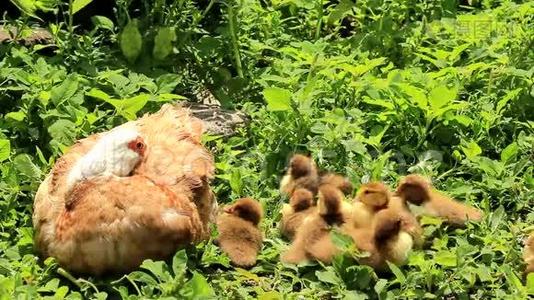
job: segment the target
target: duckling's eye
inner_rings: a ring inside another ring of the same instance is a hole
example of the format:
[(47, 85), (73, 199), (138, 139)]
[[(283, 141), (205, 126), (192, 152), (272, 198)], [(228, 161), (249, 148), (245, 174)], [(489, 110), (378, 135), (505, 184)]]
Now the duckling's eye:
[(371, 194), (371, 191), (370, 190), (366, 190), (365, 189), (364, 194), (369, 195), (367, 194)]

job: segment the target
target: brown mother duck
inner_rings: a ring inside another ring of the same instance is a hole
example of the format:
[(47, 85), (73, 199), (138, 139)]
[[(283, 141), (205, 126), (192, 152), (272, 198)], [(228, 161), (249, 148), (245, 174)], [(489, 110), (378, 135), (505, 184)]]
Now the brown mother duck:
[(127, 272), (138, 267), (144, 259), (163, 259), (173, 254), (178, 248), (200, 241), (209, 235), (208, 223), (213, 220), (216, 202), (209, 185), (214, 169), (213, 157), (201, 143), (203, 128), (202, 121), (191, 116), (188, 110), (167, 104), (156, 113), (122, 125), (107, 132), (92, 135), (75, 143), (56, 163), (37, 191), (34, 204), (33, 223), (35, 230), (35, 246), (42, 256), (56, 258), (61, 265), (74, 272), (98, 275), (105, 273)]

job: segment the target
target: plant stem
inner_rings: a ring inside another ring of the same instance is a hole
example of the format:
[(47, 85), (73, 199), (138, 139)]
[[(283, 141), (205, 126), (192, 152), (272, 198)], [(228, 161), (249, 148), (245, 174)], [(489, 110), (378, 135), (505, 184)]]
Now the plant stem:
[(235, 17), (233, 7), (230, 3), (228, 6), (228, 12), (229, 26), (232, 44), (233, 45), (234, 57), (235, 62), (237, 71), (239, 77), (242, 78), (244, 77), (241, 60), (240, 57), (238, 40), (237, 39), (234, 17)]
[(210, 0), (210, 1), (205, 9), (202, 13), (200, 18), (198, 19), (197, 23), (198, 25), (198, 22), (204, 18), (211, 9), (215, 2), (215, 0)]
[(83, 285), (75, 278), (64, 269), (60, 267), (60, 268), (57, 269), (57, 273), (61, 275), (70, 281), (74, 284), (80, 289), (84, 288), (83, 287)]
[(69, 0), (69, 26), (69, 36), (71, 40), (73, 37), (73, 0)]
[(320, 32), (322, 25), (323, 13), (324, 15), (323, 9), (323, 5), (322, 0), (319, 1), (318, 12), (318, 20), (316, 26), (315, 36), (315, 40), (318, 40), (320, 37)]

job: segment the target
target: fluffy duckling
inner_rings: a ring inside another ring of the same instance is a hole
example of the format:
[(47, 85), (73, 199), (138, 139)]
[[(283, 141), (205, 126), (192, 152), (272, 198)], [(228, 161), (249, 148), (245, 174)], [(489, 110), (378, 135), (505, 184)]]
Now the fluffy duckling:
[(349, 179), (341, 175), (333, 173), (325, 173), (320, 175), (320, 185), (327, 184), (333, 185), (334, 186), (341, 190), (345, 195), (349, 195), (352, 194), (353, 190), (353, 186)]
[(290, 199), (289, 204), (284, 204), (282, 209), (281, 230), (282, 234), (288, 239), (292, 240), (297, 230), (307, 217), (317, 212), (317, 208), (314, 204), (314, 196), (309, 190), (300, 188), (294, 191)]
[(280, 184), (280, 191), (287, 195), (292, 195), (295, 190), (299, 188), (303, 188), (309, 190), (315, 195), (319, 185), (319, 175), (315, 163), (311, 157), (300, 154), (295, 154), (291, 158), (287, 172)]
[(407, 176), (400, 181), (396, 191), (397, 195), (405, 201), (418, 205), (423, 207), (424, 214), (444, 219), (448, 223), (452, 225), (463, 226), (468, 220), (479, 221), (482, 219), (483, 215), (480, 210), (457, 201), (447, 196), (434, 188), (427, 179), (419, 175), (414, 174)]
[(396, 196), (391, 193), (388, 186), (380, 182), (372, 182), (364, 185), (359, 189), (356, 201), (353, 205), (351, 217), (351, 223), (357, 228), (368, 228), (373, 225), (373, 219), (378, 212), (387, 208), (393, 210), (398, 214), (402, 221), (402, 229), (410, 234), (414, 240), (417, 247), (423, 246), (423, 230), (415, 217), (411, 212), (402, 198)]
[(343, 200), (343, 195), (339, 189), (331, 185), (322, 185), (318, 193), (319, 197), (317, 207), (317, 213), (307, 218), (301, 226), (297, 230), (294, 241), (288, 250), (282, 255), (282, 261), (288, 263), (300, 263), (309, 260), (318, 260), (326, 263), (330, 263), (332, 259), (339, 251), (333, 243), (329, 235), (330, 231), (333, 226), (340, 226), (344, 223)]
[(414, 243), (412, 236), (407, 232), (403, 230), (403, 217), (399, 212), (393, 209), (386, 209), (377, 213), (374, 220), (374, 241), (377, 250), (383, 258), (397, 265), (401, 265), (405, 263), (411, 250), (412, 250)]
[(371, 228), (354, 228), (347, 232), (353, 239), (357, 248), (361, 251), (367, 252), (369, 256), (361, 258), (360, 262), (370, 266), (378, 270), (383, 270), (387, 268), (387, 260), (397, 265), (401, 265), (405, 263), (411, 250), (413, 249), (414, 244), (414, 240), (411, 234), (403, 230), (403, 219), (401, 214), (397, 210), (388, 208), (379, 211), (374, 215)]
[(532, 232), (525, 242), (525, 246), (523, 252), (523, 258), (526, 264), (525, 274), (533, 273), (534, 271), (534, 232)]
[(387, 207), (392, 196), (388, 187), (384, 184), (380, 182), (372, 182), (363, 185), (359, 188), (353, 207), (352, 215), (351, 219), (355, 227), (367, 227), (371, 226), (373, 218), (376, 212)]
[(239, 267), (250, 267), (255, 265), (258, 253), (261, 248), (263, 239), (259, 226), (263, 213), (260, 203), (250, 198), (243, 198), (238, 200), (232, 205), (225, 207), (222, 214), (217, 218), (217, 226), (219, 235), (216, 241), (220, 247), (230, 258), (233, 264)]

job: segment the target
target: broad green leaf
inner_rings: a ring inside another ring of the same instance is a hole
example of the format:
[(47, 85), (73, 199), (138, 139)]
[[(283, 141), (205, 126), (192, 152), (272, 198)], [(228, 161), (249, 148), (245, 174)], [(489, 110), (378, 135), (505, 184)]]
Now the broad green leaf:
[(439, 251), (434, 257), (434, 261), (438, 264), (444, 266), (452, 267), (456, 267), (457, 263), (457, 258), (455, 254), (449, 251)]
[(342, 299), (345, 300), (368, 300), (369, 298), (365, 293), (357, 291), (351, 290), (347, 290), (342, 293), (343, 297)]
[(151, 97), (149, 94), (142, 94), (132, 97), (120, 100), (112, 99), (109, 95), (102, 91), (94, 88), (85, 94), (87, 95), (106, 102), (112, 104), (120, 115), (124, 117), (129, 120), (132, 120), (136, 118), (136, 114), (144, 107)]
[(437, 67), (441, 69), (447, 66), (446, 62), (442, 60), (435, 59), (427, 55), (420, 53), (414, 53), (415, 55), (423, 60), (427, 61), (431, 63)]
[(420, 89), (411, 85), (405, 84), (399, 84), (401, 90), (409, 96), (410, 102), (414, 103), (416, 106), (424, 110), (426, 110), (427, 109), (428, 101), (426, 96), (424, 92)]
[(120, 114), (124, 116), (127, 120), (132, 120), (136, 118), (136, 114), (144, 107), (150, 98), (150, 95), (146, 94), (140, 94), (140, 95), (129, 98), (122, 100), (118, 100), (120, 101), (119, 110)]
[(534, 273), (530, 273), (527, 276), (526, 285), (527, 291), (530, 293), (528, 294), (534, 295)]
[(46, 165), (49, 163), (40, 149), (40, 148), (36, 146), (36, 150), (37, 156), (38, 157), (41, 164)]
[[(11, 0), (11, 2), (17, 6), (21, 11), (28, 15), (33, 17), (38, 18), (35, 13), (39, 10), (46, 12), (53, 10), (58, 4), (60, 0)], [(7, 0), (2, 0), (5, 1)]]
[(255, 282), (258, 283), (261, 281), (261, 278), (257, 275), (247, 270), (239, 268), (237, 268), (235, 272), (241, 277), (245, 279), (246, 280), (250, 280)]
[(72, 8), (71, 9), (73, 14), (75, 14), (93, 1), (94, 0), (73, 0), (72, 4)]
[(53, 87), (51, 91), (50, 90), (51, 98), (52, 102), (57, 106), (72, 98), (78, 89), (79, 84), (76, 76), (72, 75), (66, 78), (60, 85)]
[(120, 46), (123, 54), (130, 63), (133, 63), (141, 53), (142, 45), (142, 37), (139, 31), (138, 26), (138, 19), (132, 19), (125, 27), (123, 31), (120, 36)]
[(319, 121), (320, 122), (316, 122), (310, 129), (311, 132), (318, 134), (324, 134), (329, 129), (327, 125)]
[(172, 261), (172, 269), (175, 277), (177, 276), (181, 276), (186, 272), (187, 268), (187, 256), (186, 251), (182, 249), (175, 254)]
[(169, 273), (166, 269), (166, 264), (162, 261), (154, 261), (150, 259), (146, 259), (148, 260), (144, 260), (140, 267), (141, 268), (150, 271), (158, 280), (163, 281), (167, 281), (171, 279), (171, 277)]
[(371, 70), (378, 66), (382, 65), (386, 62), (386, 58), (382, 57), (377, 58), (369, 60), (362, 64), (358, 65), (346, 64), (342, 64), (338, 67), (350, 73), (354, 76), (358, 77)]
[(522, 281), (520, 280), (510, 265), (503, 265), (502, 268), (504, 271), (507, 280), (510, 285), (516, 290), (523, 290), (524, 288)]
[(372, 87), (371, 87), (366, 90), (367, 96), (368, 94), (371, 98), (376, 99), (381, 99), (380, 93), (375, 89)]
[(466, 127), (469, 127), (472, 123), (473, 121), (474, 120), (469, 117), (465, 115), (456, 115), (450, 118), (453, 120), (455, 120), (462, 125)]
[(353, 1), (349, 0), (341, 0), (334, 8), (328, 17), (328, 22), (329, 24), (333, 24), (338, 21), (345, 17), (350, 10), (357, 5)]
[(10, 156), (11, 148), (10, 141), (6, 139), (0, 139), (0, 162), (7, 160)]
[(270, 292), (266, 292), (259, 294), (257, 299), (260, 300), (280, 300), (284, 299), (280, 293), (275, 291), (268, 291)]
[(11, 112), (6, 114), (5, 117), (7, 119), (11, 119), (17, 121), (23, 121), (26, 116), (26, 114), (22, 111), (18, 111), (16, 112)]
[[(364, 267), (357, 267), (358, 268), (355, 278), (359, 289), (365, 289), (370, 285), (373, 275), (374, 275), (370, 268)], [(351, 266), (355, 268), (357, 266)], [(346, 269), (352, 268), (350, 267)]]
[(351, 248), (353, 244), (353, 241), (351, 237), (342, 233), (338, 230), (333, 230), (330, 232), (330, 236), (334, 244), (338, 249), (347, 250)]
[(272, 87), (264, 89), (263, 94), (267, 102), (267, 109), (271, 111), (285, 111), (291, 109), (291, 93), (289, 90), (276, 87)]
[[(456, 47), (449, 53), (448, 58), (449, 61), (454, 62), (458, 59), (461, 53), (471, 46), (471, 43), (465, 43), (467, 44), (460, 45)], [(454, 1), (449, 1), (452, 2)]]
[(387, 262), (387, 263), (390, 269), (395, 276), (397, 280), (401, 285), (405, 283), (406, 282), (406, 278), (402, 271), (399, 267), (392, 263), (388, 261)]
[(111, 100), (111, 97), (106, 93), (96, 88), (93, 88), (87, 92), (86, 91), (86, 95), (92, 97), (108, 102)]
[(47, 105), (51, 97), (51, 93), (47, 91), (41, 91), (38, 96), (37, 99), (45, 106)]
[(54, 278), (49, 281), (43, 286), (39, 287), (38, 290), (40, 292), (52, 292), (58, 289), (60, 282), (58, 278)]
[(496, 228), (502, 224), (505, 218), (506, 214), (504, 207), (502, 205), (493, 211), (493, 212), (490, 216), (490, 227), (492, 228)]
[(385, 133), (389, 128), (389, 125), (383, 127), (380, 125), (378, 125), (371, 128), (370, 136), (365, 140), (364, 141), (369, 144), (374, 146), (377, 147), (379, 146), (383, 137)]
[(93, 24), (96, 28), (99, 28), (108, 30), (113, 31), (114, 29), (114, 24), (112, 20), (104, 16), (100, 16), (99, 15), (91, 17), (91, 20)]
[(502, 162), (506, 162), (510, 159), (517, 155), (519, 148), (516, 142), (513, 142), (504, 149), (502, 150), (501, 155), (501, 160)]
[(319, 281), (336, 285), (340, 284), (342, 281), (334, 271), (330, 268), (329, 268), (325, 270), (319, 270), (315, 272), (316, 275), (319, 280)]
[(37, 10), (36, 4), (36, 0), (11, 0), (11, 2), (17, 6), (22, 12), (28, 15), (36, 17), (35, 14)]
[(66, 286), (60, 286), (56, 291), (54, 297), (56, 299), (61, 299), (65, 298), (65, 297), (69, 292), (69, 288)]
[(434, 112), (452, 102), (456, 97), (457, 93), (456, 89), (449, 89), (444, 85), (440, 85), (430, 91), (428, 99), (431, 108)]
[(376, 159), (375, 160), (370, 167), (372, 171), (371, 172), (371, 179), (373, 180), (377, 180), (382, 177), (382, 173), (385, 167), (387, 162), (389, 159), (391, 155), (391, 151), (389, 151), (382, 154)]
[(379, 296), (387, 285), (388, 283), (389, 282), (385, 279), (379, 279), (376, 283), (374, 287), (375, 292), (376, 292)]
[(161, 60), (165, 59), (172, 51), (173, 46), (172, 44), (176, 39), (176, 34), (174, 29), (169, 27), (160, 27), (154, 39), (154, 43), (153, 54), (154, 58)]
[(185, 290), (188, 292), (187, 295), (189, 299), (199, 299), (212, 298), (215, 294), (212, 288), (209, 284), (204, 276), (197, 272), (193, 272), (193, 276), (191, 280), (186, 283), (183, 288)]
[(150, 101), (155, 102), (165, 102), (181, 100), (186, 100), (187, 98), (183, 96), (175, 94), (164, 93), (150, 98)]
[(439, 218), (430, 216), (422, 215), (420, 220), (420, 224), (423, 225), (431, 225), (440, 226), (443, 222), (443, 220)]
[(161, 94), (166, 94), (173, 93), (173, 92), (182, 79), (183, 75), (169, 73), (165, 74), (158, 77), (155, 82), (157, 87), (157, 92)]
[(59, 119), (50, 126), (48, 127), (48, 131), (51, 137), (56, 140), (60, 143), (66, 145), (71, 144), (75, 140), (76, 136), (76, 125), (69, 120)]
[(40, 169), (33, 163), (31, 157), (27, 154), (19, 154), (14, 158), (13, 162), (16, 169), (23, 175), (27, 177), (36, 179), (40, 177), (42, 173)]
[(481, 282), (491, 282), (494, 280), (491, 274), (491, 269), (484, 265), (480, 265), (476, 270), (476, 272)]
[(363, 102), (373, 105), (379, 106), (385, 108), (390, 111), (391, 111), (395, 110), (395, 106), (393, 102), (389, 100), (377, 99), (367, 97), (363, 97)]
[(136, 281), (144, 283), (148, 285), (155, 286), (159, 283), (154, 279), (154, 277), (144, 272), (138, 271), (134, 271), (127, 275), (128, 279), (132, 281)]
[(460, 147), (468, 159), (472, 160), (475, 157), (481, 154), (482, 152), (482, 150), (475, 141), (471, 141), (467, 143)]
[(367, 152), (366, 146), (360, 141), (358, 139), (352, 138), (354, 139), (340, 141), (342, 142), (341, 143), (344, 147), (346, 151), (350, 152), (354, 152), (364, 156)]
[(517, 97), (523, 90), (522, 88), (518, 88), (507, 92), (507, 94), (497, 103), (496, 110), (499, 115), (501, 113), (503, 109), (509, 101)]
[(477, 166), (487, 174), (491, 176), (500, 176), (504, 170), (505, 166), (503, 162), (490, 159), (490, 158), (482, 156), (480, 156), (473, 159), (473, 161), (477, 163)]

